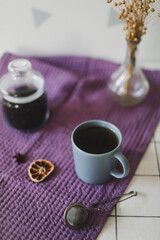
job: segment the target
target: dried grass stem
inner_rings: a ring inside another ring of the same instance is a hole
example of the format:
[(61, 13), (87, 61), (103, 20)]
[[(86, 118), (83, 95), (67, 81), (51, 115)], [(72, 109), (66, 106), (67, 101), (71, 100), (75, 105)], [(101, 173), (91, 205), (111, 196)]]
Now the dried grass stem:
[(128, 41), (128, 54), (127, 59), (125, 65), (126, 63), (127, 73), (127, 77), (124, 88), (124, 92), (123, 96), (126, 97), (130, 94), (129, 93), (131, 85), (133, 75), (136, 63), (136, 59), (137, 45), (139, 43), (135, 42), (132, 42)]

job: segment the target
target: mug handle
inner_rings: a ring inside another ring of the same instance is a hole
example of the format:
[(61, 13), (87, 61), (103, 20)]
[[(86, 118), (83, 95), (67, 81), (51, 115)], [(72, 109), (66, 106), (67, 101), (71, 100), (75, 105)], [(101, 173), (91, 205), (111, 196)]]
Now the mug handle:
[(130, 168), (128, 161), (124, 155), (120, 152), (116, 152), (114, 155), (114, 156), (121, 164), (123, 169), (123, 173), (120, 173), (118, 170), (114, 169), (110, 172), (110, 176), (111, 175), (116, 178), (120, 178), (118, 179), (126, 177), (128, 175)]

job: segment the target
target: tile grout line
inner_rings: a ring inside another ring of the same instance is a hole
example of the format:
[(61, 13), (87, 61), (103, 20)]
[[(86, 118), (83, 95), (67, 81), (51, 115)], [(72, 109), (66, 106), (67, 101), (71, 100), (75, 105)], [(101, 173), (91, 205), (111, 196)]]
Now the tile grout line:
[(117, 217), (117, 206), (115, 206), (115, 234), (116, 240), (118, 240), (118, 230)]
[[(138, 216), (134, 215), (136, 216), (132, 215), (117, 215), (116, 217), (119, 218), (124, 218), (122, 217), (126, 218), (124, 217), (131, 218), (158, 218), (159, 220), (160, 216), (144, 216), (136, 215)], [(115, 217), (114, 215), (110, 215), (109, 217)]]
[(134, 176), (140, 177), (138, 176), (143, 177), (160, 177), (160, 174), (135, 174)]
[(160, 178), (160, 166), (158, 154), (156, 140), (155, 142), (155, 137), (154, 140), (154, 145), (156, 157), (157, 161), (157, 164), (159, 175)]

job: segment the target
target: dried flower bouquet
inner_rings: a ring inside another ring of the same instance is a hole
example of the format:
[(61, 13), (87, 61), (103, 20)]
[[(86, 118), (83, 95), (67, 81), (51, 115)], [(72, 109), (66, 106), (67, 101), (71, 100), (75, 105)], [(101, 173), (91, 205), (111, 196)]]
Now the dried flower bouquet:
[[(146, 89), (144, 91), (144, 96), (143, 96), (135, 101), (132, 98), (134, 93), (132, 88), (134, 88), (132, 82), (135, 69), (136, 61), (136, 55), (138, 43), (141, 41), (143, 35), (145, 35), (147, 30), (147, 23), (151, 20), (151, 16), (155, 15), (156, 11), (160, 5), (160, 0), (125, 0), (119, 1), (113, 0), (107, 0), (108, 3), (112, 3), (112, 1), (114, 5), (117, 9), (119, 13), (118, 18), (123, 21), (124, 25), (123, 30), (126, 31), (126, 37), (128, 45), (128, 48), (127, 59), (125, 62), (126, 66), (126, 70), (127, 72), (125, 73), (127, 76), (125, 80), (123, 92), (122, 97), (123, 97), (122, 102), (125, 104), (121, 104), (127, 106), (136, 104), (144, 98), (147, 93), (148, 92), (146, 82), (145, 85)], [(117, 77), (119, 73), (115, 73), (113, 77)], [(141, 75), (143, 79), (144, 78), (143, 73), (142, 74), (138, 74)], [(160, 13), (158, 13), (158, 16), (160, 16)], [(113, 90), (113, 86), (111, 86), (112, 88)]]
[[(129, 41), (133, 41), (137, 42), (141, 40), (142, 35), (146, 34), (147, 27), (147, 20), (149, 20), (151, 14), (154, 13), (157, 6), (160, 5), (160, 1), (158, 0), (126, 0), (118, 1), (114, 0), (114, 6), (118, 8), (119, 13), (118, 18), (122, 20), (124, 20), (125, 25), (126, 26), (122, 29), (127, 31), (126, 37)], [(112, 0), (107, 0), (108, 4), (112, 2)], [(158, 16), (160, 16), (160, 13), (158, 13)]]

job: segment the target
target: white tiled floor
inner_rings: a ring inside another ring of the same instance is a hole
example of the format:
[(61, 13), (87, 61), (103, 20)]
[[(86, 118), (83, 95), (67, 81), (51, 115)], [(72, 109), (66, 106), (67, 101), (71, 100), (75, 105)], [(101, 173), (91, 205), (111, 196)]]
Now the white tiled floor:
[(160, 122), (151, 141), (151, 142), (142, 159), (135, 174), (126, 190), (127, 193), (132, 190), (136, 190), (139, 194), (137, 196), (126, 201), (117, 204), (114, 210), (108, 218), (102, 230), (97, 239), (98, 240), (107, 240), (105, 239), (114, 240), (160, 240)]

